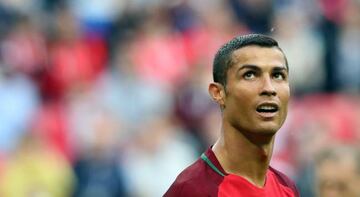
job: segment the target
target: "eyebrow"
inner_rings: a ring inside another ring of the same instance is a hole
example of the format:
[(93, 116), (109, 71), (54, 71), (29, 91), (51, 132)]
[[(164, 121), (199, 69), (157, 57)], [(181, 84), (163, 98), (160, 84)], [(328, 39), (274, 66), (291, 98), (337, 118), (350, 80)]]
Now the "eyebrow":
[(285, 67), (277, 66), (272, 70), (277, 71), (284, 71), (288, 72), (288, 69)]
[(245, 69), (260, 70), (260, 68), (258, 66), (249, 64), (244, 64), (246, 65), (242, 65), (239, 69), (238, 67), (237, 72), (239, 72), (241, 70)]
[[(241, 71), (239, 70), (248, 69), (260, 71), (261, 70), (259, 66), (248, 64), (244, 64), (246, 65), (243, 65), (239, 68), (238, 68), (237, 72)], [(273, 72), (274, 71), (280, 72), (278, 71), (284, 71), (288, 72), (287, 68), (283, 66), (277, 66), (273, 68)]]

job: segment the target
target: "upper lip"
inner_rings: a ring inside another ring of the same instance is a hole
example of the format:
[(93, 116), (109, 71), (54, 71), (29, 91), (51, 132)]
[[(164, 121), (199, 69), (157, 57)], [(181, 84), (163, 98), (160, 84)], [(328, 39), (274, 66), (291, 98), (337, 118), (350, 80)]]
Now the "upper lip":
[(280, 108), (278, 103), (271, 101), (264, 101), (266, 102), (262, 102), (257, 105), (256, 108), (257, 109), (262, 106), (270, 106), (275, 107), (278, 111), (279, 109)]

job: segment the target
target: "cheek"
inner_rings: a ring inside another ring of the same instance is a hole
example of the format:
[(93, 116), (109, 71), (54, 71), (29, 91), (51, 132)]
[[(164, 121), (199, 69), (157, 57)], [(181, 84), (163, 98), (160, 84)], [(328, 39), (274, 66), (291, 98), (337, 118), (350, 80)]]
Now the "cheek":
[(290, 90), (289, 86), (285, 86), (280, 89), (282, 91), (278, 91), (278, 94), (280, 99), (282, 103), (287, 105), (288, 102), (290, 97)]
[(251, 94), (253, 93), (246, 91), (248, 90), (243, 89), (239, 90), (239, 89), (236, 91), (232, 91), (232, 93), (227, 96), (226, 103), (226, 107), (228, 112), (236, 119), (244, 119), (245, 116), (246, 118), (252, 105), (251, 103), (252, 103), (255, 97)]
[(255, 99), (257, 94), (255, 90), (255, 89), (252, 84), (240, 83), (236, 84), (234, 84), (231, 89), (229, 88), (228, 94), (228, 98), (231, 103), (232, 101), (232, 105), (240, 106), (244, 107), (249, 105), (249, 101), (250, 102)]
[(288, 86), (286, 87), (287, 86), (283, 87), (282, 91), (278, 92), (278, 94), (282, 107), (282, 113), (281, 113), (284, 120), (285, 120), (287, 115), (288, 109), (288, 104), (290, 97), (290, 90)]

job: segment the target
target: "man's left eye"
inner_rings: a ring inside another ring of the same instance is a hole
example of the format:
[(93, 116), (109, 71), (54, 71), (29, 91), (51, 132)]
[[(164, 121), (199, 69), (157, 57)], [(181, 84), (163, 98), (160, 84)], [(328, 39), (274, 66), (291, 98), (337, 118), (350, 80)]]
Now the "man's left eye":
[(284, 74), (282, 73), (274, 73), (273, 77), (276, 79), (280, 80), (284, 80), (285, 78)]

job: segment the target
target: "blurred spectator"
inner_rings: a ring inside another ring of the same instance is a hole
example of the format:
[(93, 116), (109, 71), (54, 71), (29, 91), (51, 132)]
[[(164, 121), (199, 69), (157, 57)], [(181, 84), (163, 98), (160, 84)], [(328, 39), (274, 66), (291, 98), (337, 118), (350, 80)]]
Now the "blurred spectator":
[(0, 76), (0, 146), (0, 154), (12, 154), (12, 152), (17, 145), (30, 124), (39, 104), (39, 98), (37, 94), (37, 88), (33, 82), (26, 76), (21, 73), (17, 73), (11, 68), (5, 67), (1, 67), (3, 65), (0, 65), (1, 71)]
[(4, 37), (6, 37), (14, 22), (16, 18), (17, 14), (14, 10), (10, 9), (2, 2), (0, 2), (0, 18), (1, 16), (0, 25), (0, 41), (2, 41)]
[(316, 160), (316, 186), (317, 196), (322, 197), (355, 197), (360, 195), (360, 190), (359, 186), (360, 182), (360, 153), (358, 147), (346, 146), (334, 146), (330, 148), (323, 150), (318, 156)]
[(7, 9), (12, 10), (17, 13), (22, 14), (29, 14), (33, 16), (36, 16), (36, 12), (37, 14), (41, 7), (40, 5), (41, 1), (35, 0), (1, 0), (1, 4), (3, 4)]
[(203, 73), (208, 72), (206, 68), (201, 66), (196, 66), (198, 67), (194, 67), (193, 72), (191, 72), (190, 76), (186, 83), (179, 87), (179, 90), (174, 94), (175, 98), (174, 108), (174, 112), (176, 116), (180, 122), (191, 135), (196, 139), (199, 146), (198, 150), (200, 154), (209, 146), (210, 146), (207, 135), (208, 131), (204, 130), (210, 128), (205, 128), (206, 120), (209, 113), (214, 113), (213, 109), (217, 107), (211, 100), (207, 91), (206, 87), (210, 80), (211, 80), (209, 76)]
[(318, 0), (320, 11), (322, 18), (319, 25), (320, 29), (324, 42), (324, 49), (325, 49), (323, 57), (324, 62), (323, 63), (325, 70), (325, 85), (324, 90), (328, 92), (332, 92), (337, 91), (339, 87), (339, 83), (336, 77), (336, 67), (342, 65), (337, 65), (338, 61), (339, 53), (339, 37), (340, 27), (343, 22), (345, 14), (346, 6), (349, 0)]
[(9, 28), (11, 29), (8, 35), (4, 39), (0, 46), (1, 48), (0, 52), (4, 62), (5, 66), (10, 67), (17, 72), (21, 72), (30, 75), (34, 75), (43, 70), (47, 64), (47, 55), (45, 39), (44, 35), (40, 31), (33, 21), (32, 17), (26, 16), (19, 16), (13, 28)]
[[(182, 34), (185, 44), (186, 56), (192, 69), (196, 70), (198, 68), (192, 68), (195, 66), (202, 66), (211, 70), (214, 56), (217, 50), (222, 44), (231, 39), (236, 35), (248, 32), (248, 28), (243, 23), (237, 22), (232, 12), (228, 12), (231, 7), (226, 3), (222, 3), (219, 1), (209, 1), (205, 4), (200, 1), (190, 1), (191, 3), (192, 9), (196, 11), (199, 24), (193, 27)], [(212, 72), (203, 72), (207, 75)], [(191, 76), (190, 72), (187, 76)]]
[(124, 1), (108, 0), (104, 0), (100, 1), (96, 0), (73, 0), (69, 1), (69, 5), (72, 9), (75, 15), (79, 20), (80, 26), (86, 34), (97, 34), (102, 37), (105, 37), (109, 35), (111, 30), (112, 30), (112, 26), (117, 17), (122, 14), (123, 10), (124, 10), (125, 6), (128, 2)]
[(127, 147), (124, 158), (125, 170), (126, 168), (125, 174), (129, 182), (130, 196), (147, 197), (158, 196), (162, 196), (181, 170), (195, 160), (198, 156), (192, 147), (195, 141), (182, 130), (182, 128), (173, 123), (170, 117), (166, 115), (164, 116), (154, 118), (146, 122), (142, 122), (141, 128), (137, 131), (137, 135), (133, 139), (131, 144)]
[(135, 67), (135, 71), (139, 78), (149, 83), (163, 85), (170, 89), (177, 87), (183, 80), (189, 71), (189, 67), (186, 56), (184, 43), (181, 36), (172, 32), (169, 19), (168, 14), (163, 7), (159, 7), (159, 8), (152, 10), (147, 17), (147, 21), (142, 25), (141, 30), (136, 36), (137, 38), (131, 48), (131, 57)]
[[(114, 58), (111, 65), (111, 68), (104, 72), (96, 87), (96, 91), (101, 101), (108, 108), (113, 110), (117, 117), (119, 119), (123, 120), (125, 124), (131, 127), (137, 127), (139, 123), (147, 120), (147, 119), (161, 115), (167, 111), (172, 105), (172, 96), (169, 91), (169, 90), (164, 87), (166, 85), (159, 83), (152, 83), (139, 76), (136, 70), (136, 63), (132, 58), (130, 52), (134, 43), (130, 37), (126, 42), (118, 44), (114, 52)], [(138, 52), (138, 56), (143, 53)], [(145, 58), (141, 56), (140, 59)]]
[(304, 98), (294, 100), (290, 113), (290, 118), (283, 128), (283, 132), (289, 132), (284, 140), (285, 145), (280, 153), (275, 153), (282, 157), (281, 161), (292, 167), (290, 172), (294, 175), (297, 180), (297, 185), (302, 196), (315, 196), (314, 191), (314, 170), (313, 166), (315, 157), (323, 150), (335, 144), (356, 144), (359, 140), (359, 131), (357, 121), (359, 110), (353, 107), (357, 105), (355, 101), (349, 98), (336, 95), (312, 95)]
[[(123, 175), (123, 167), (121, 161), (121, 155), (119, 151), (122, 146), (124, 130), (119, 123), (119, 121), (108, 111), (95, 104), (91, 107), (84, 105), (81, 106), (88, 108), (92, 108), (91, 113), (86, 114), (87, 111), (77, 111), (81, 118), (81, 121), (78, 116), (73, 123), (77, 124), (73, 131), (74, 132), (73, 139), (74, 147), (76, 147), (76, 158), (74, 162), (74, 169), (77, 179), (74, 196), (82, 197), (99, 196), (105, 197), (120, 196), (127, 196), (127, 185)], [(73, 107), (77, 107), (77, 106), (79, 100), (73, 103)], [(81, 101), (91, 100), (90, 98), (82, 97), (87, 99)], [(82, 141), (78, 143), (77, 139), (82, 139)], [(87, 125), (87, 129), (83, 127)], [(83, 114), (80, 112), (86, 112)]]
[(244, 23), (248, 27), (251, 32), (259, 33), (263, 33), (265, 34), (270, 32), (272, 28), (273, 12), (273, 5), (272, 1), (264, 0), (228, 0), (237, 18), (240, 23)]
[(4, 173), (1, 180), (0, 191), (1, 196), (14, 196), (18, 197), (39, 196), (68, 197), (72, 192), (74, 179), (70, 165), (65, 159), (50, 147), (35, 133), (29, 132), (23, 137), (22, 141), (17, 148), (15, 153), (11, 156), (9, 161), (6, 163)]
[[(275, 14), (274, 27), (274, 35), (281, 44), (282, 48), (287, 55), (290, 67), (290, 84), (292, 89), (292, 93), (296, 95), (302, 95), (306, 93), (317, 92), (323, 88), (324, 84), (325, 73), (324, 69), (321, 65), (322, 61), (323, 46), (321, 39), (309, 23), (308, 18), (306, 18), (302, 10), (297, 7), (288, 7), (279, 11)], [(293, 24), (297, 24), (297, 28), (292, 28)]]
[(50, 80), (53, 84), (48, 89), (56, 88), (58, 92), (52, 92), (56, 95), (50, 95), (50, 97), (58, 98), (63, 98), (68, 92), (83, 86), (89, 86), (94, 82), (105, 65), (107, 56), (107, 51), (104, 40), (100, 37), (82, 37), (82, 33), (76, 19), (70, 11), (65, 9), (58, 12), (56, 16), (56, 28), (57, 36), (51, 45), (50, 52), (50, 59), (51, 69), (49, 75), (52, 80)]
[(68, 116), (64, 108), (65, 107), (64, 103), (58, 102), (48, 102), (39, 107), (37, 112), (34, 114), (33, 119), (34, 117), (33, 123), (36, 130), (35, 131), (39, 137), (41, 137), (44, 142), (52, 149), (57, 151), (62, 156), (70, 161), (73, 160), (74, 153), (71, 146), (70, 141), (69, 127)]
[(121, 118), (116, 116), (112, 108), (107, 108), (101, 100), (101, 93), (97, 92), (90, 88), (83, 88), (69, 94), (67, 98), (68, 104), (66, 108), (69, 125), (69, 134), (71, 146), (75, 151), (75, 155), (73, 167), (77, 179), (74, 196), (82, 197), (83, 196), (101, 196), (105, 197), (120, 196), (127, 196), (127, 185), (122, 173), (121, 153), (124, 143), (128, 140), (126, 124), (123, 124)]
[(123, 196), (127, 196), (126, 192), (125, 180), (123, 176), (123, 170), (118, 164), (117, 157), (112, 154), (107, 154), (102, 152), (96, 151), (95, 154), (89, 155), (80, 156), (74, 165), (74, 170), (77, 178), (77, 182), (75, 190), (74, 197), (92, 197), (100, 196), (104, 197)]
[(336, 79), (339, 83), (340, 91), (351, 93), (360, 93), (360, 81), (359, 77), (360, 71), (360, 16), (360, 3), (354, 0), (349, 2), (346, 8), (345, 7), (346, 12), (344, 17), (344, 21), (341, 27), (339, 35), (339, 56), (337, 64), (338, 65), (334, 71), (336, 74)]

